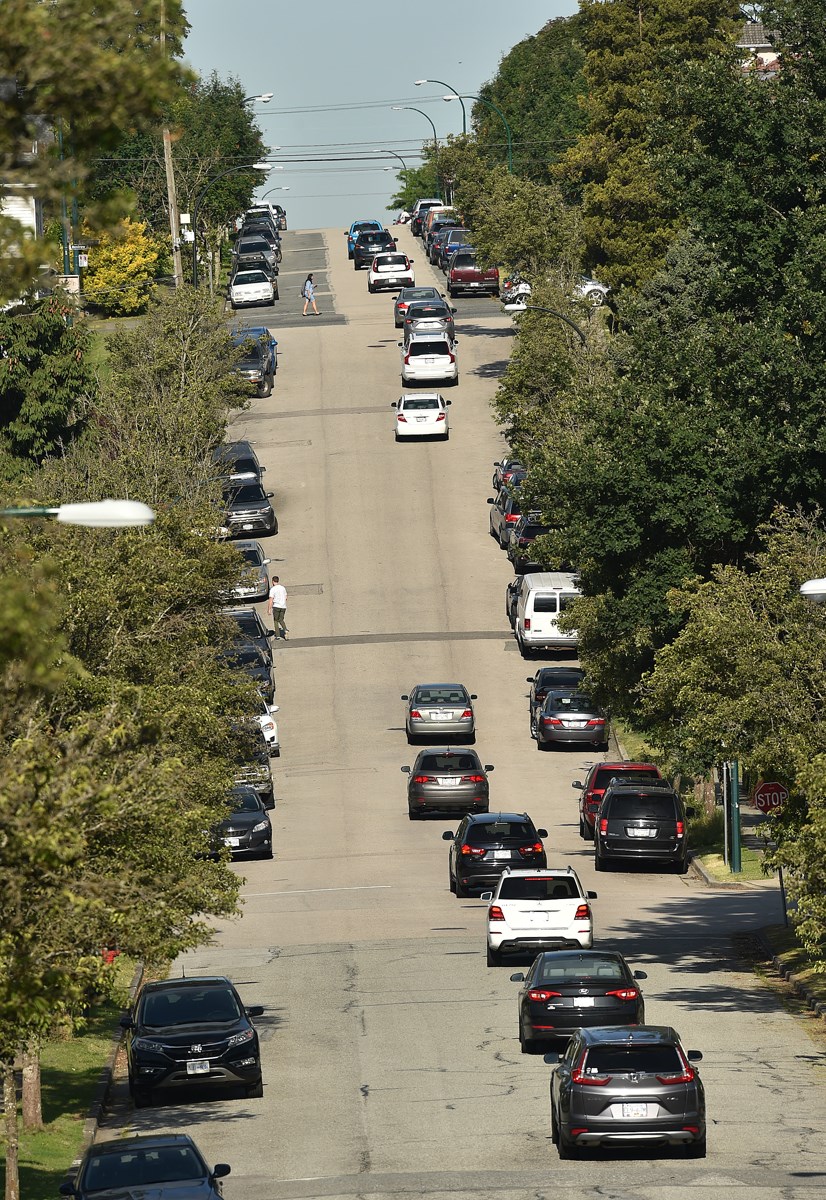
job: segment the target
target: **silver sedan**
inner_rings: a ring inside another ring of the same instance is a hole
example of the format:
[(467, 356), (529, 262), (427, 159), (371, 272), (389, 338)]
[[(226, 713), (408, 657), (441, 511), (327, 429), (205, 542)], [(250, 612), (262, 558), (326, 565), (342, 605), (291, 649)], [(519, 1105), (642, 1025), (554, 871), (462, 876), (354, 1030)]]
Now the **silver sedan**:
[(471, 694), (460, 684), (418, 684), (410, 693), (400, 697), (409, 704), (405, 725), (409, 743), (421, 737), (435, 738), (453, 741), (461, 738), (472, 744), (475, 740), (475, 718), (472, 702), (477, 698), (475, 694)]

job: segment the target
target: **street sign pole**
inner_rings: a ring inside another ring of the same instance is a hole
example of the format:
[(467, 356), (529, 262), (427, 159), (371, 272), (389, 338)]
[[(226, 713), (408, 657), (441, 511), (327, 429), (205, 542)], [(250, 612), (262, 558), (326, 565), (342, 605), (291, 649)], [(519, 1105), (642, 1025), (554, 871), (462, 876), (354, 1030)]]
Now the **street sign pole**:
[(724, 832), (724, 839), (723, 854), (724, 864), (728, 866), (730, 861), (729, 847), (730, 843), (730, 799), (729, 776), (729, 763), (725, 760), (721, 765), (721, 779), (723, 802)]
[(740, 873), (742, 869), (741, 860), (741, 840), (740, 817), (739, 788), (739, 764), (737, 760), (732, 760), (730, 764), (731, 780), (730, 790), (731, 802), (731, 859), (730, 868), (733, 873)]

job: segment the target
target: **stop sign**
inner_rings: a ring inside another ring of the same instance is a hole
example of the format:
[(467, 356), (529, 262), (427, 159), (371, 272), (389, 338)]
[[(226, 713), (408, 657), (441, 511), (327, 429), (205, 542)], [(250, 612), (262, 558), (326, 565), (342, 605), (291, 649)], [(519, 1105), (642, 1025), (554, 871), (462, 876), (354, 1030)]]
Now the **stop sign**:
[(775, 810), (782, 806), (789, 796), (788, 788), (780, 782), (762, 781), (754, 790), (752, 796), (752, 802), (756, 808), (765, 813)]

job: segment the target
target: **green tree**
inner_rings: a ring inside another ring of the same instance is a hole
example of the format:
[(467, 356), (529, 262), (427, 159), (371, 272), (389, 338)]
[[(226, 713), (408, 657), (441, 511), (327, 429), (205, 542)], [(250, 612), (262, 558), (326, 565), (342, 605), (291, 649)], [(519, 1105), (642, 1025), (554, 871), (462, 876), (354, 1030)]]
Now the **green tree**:
[(89, 264), (84, 277), (84, 294), (87, 301), (104, 314), (120, 316), (143, 312), (149, 304), (151, 285), (156, 276), (161, 251), (159, 241), (146, 233), (146, 225), (126, 218), (112, 231), (101, 231), (89, 255)]

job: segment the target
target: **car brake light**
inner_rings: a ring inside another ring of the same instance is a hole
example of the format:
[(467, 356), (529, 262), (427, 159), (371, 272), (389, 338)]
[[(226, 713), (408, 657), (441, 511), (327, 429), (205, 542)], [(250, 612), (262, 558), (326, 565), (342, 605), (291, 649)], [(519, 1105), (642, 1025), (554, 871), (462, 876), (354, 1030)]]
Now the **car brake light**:
[(435, 777), (432, 777), (424, 775), (418, 775), (412, 778), (412, 782), (418, 784), (432, 783), (436, 782)]
[(398, 414), (397, 417), (397, 421), (400, 422), (406, 423), (406, 417), (402, 414)]
[(604, 994), (607, 996), (613, 996), (623, 1000), (635, 1000), (638, 996), (638, 992), (636, 988), (623, 988), (609, 991)]
[(489, 921), (500, 921), (504, 922), (505, 918), (500, 906), (493, 905), (489, 908), (488, 917)]
[(676, 836), (680, 837), (684, 836), (684, 822), (678, 820), (676, 823)]
[(552, 997), (557, 997), (563, 995), (559, 992), (542, 989), (530, 989), (527, 994), (529, 1000), (541, 1002), (549, 1000)]
[(468, 719), (472, 718), (473, 714), (471, 709), (467, 708), (462, 713), (460, 719)]
[(519, 848), (519, 853), (525, 856), (541, 853), (543, 849), (542, 841), (538, 841), (529, 846)]
[(587, 920), (591, 918), (591, 911), (589, 905), (583, 904), (579, 905), (575, 913), (574, 920)]
[(413, 709), (410, 713), (411, 719), (422, 719), (420, 711)]
[(531, 627), (531, 622), (530, 618), (524, 618), (524, 627), (526, 631), (530, 631)]
[(543, 724), (553, 726), (562, 726), (562, 721), (560, 718), (543, 716), (541, 719)]
[(657, 1075), (657, 1079), (662, 1083), (667, 1085), (681, 1083), (690, 1083), (695, 1079), (696, 1073), (694, 1069), (687, 1061), (681, 1049), (677, 1046), (677, 1050), (681, 1060), (683, 1067), (682, 1071), (673, 1074)]
[(588, 722), (588, 726), (604, 726), (606, 720), (602, 719), (590, 719)]
[(611, 1080), (612, 1076), (608, 1075), (592, 1074), (586, 1074), (583, 1068), (588, 1051), (586, 1049), (581, 1056), (576, 1066), (572, 1071), (571, 1078), (573, 1082), (583, 1084), (589, 1086), (606, 1086)]
[(463, 776), (461, 778), (461, 782), (481, 783), (485, 782), (485, 776), (483, 775), (473, 774), (475, 775)]
[(437, 417), (437, 422), (440, 421), (444, 421), (446, 418), (446, 414), (442, 413), (440, 413)]
[(519, 519), (519, 514), (506, 514), (505, 519), (507, 523), (516, 523)]
[(405, 365), (409, 365), (410, 357), (410, 355), (408, 351), (404, 356), (404, 361)]
[(467, 844), (463, 844), (460, 849), (460, 854), (467, 856), (484, 856), (487, 851), (485, 847), (473, 847)]
[(600, 834), (606, 834), (608, 829), (608, 823), (607, 818), (602, 818), (600, 821)]
[(453, 363), (455, 362), (455, 356), (452, 352), (448, 352), (448, 357), (450, 362)]

